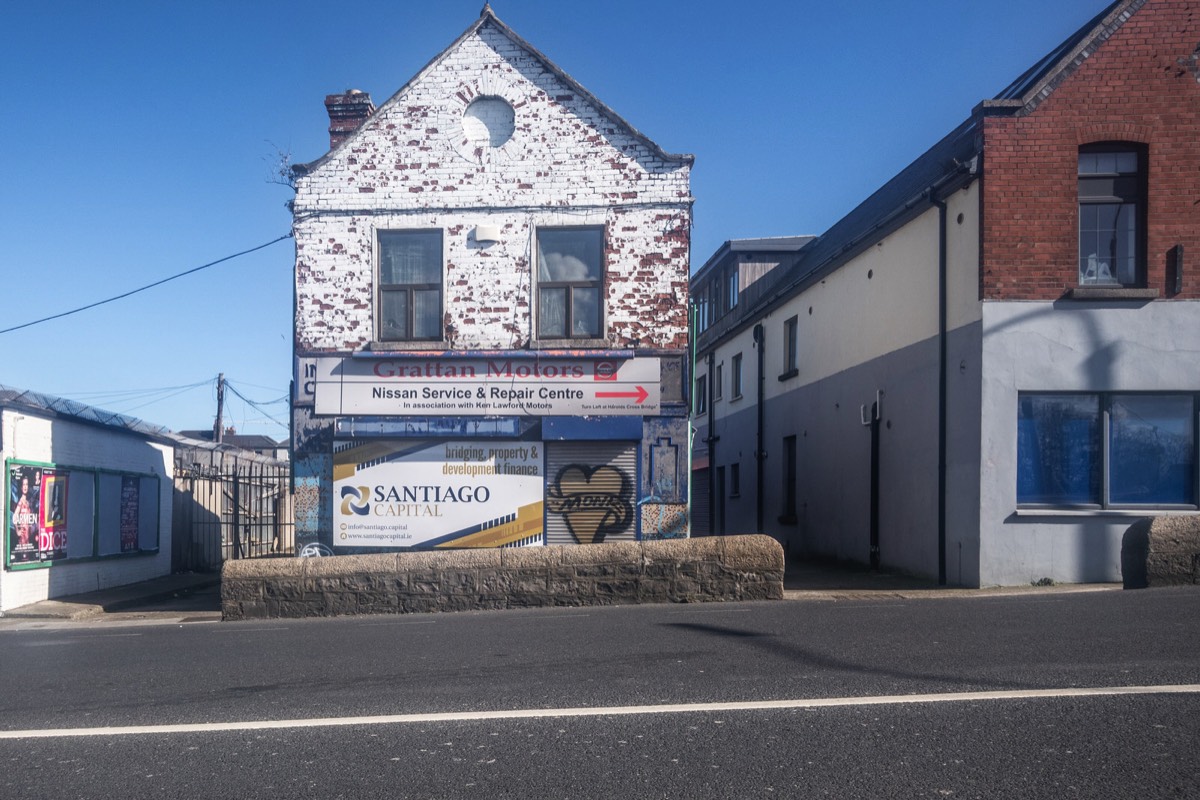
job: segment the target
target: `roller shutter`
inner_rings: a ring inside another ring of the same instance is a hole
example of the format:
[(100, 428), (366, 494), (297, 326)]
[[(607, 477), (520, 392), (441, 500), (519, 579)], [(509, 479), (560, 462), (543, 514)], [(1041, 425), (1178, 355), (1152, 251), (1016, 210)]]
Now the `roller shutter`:
[(636, 442), (546, 442), (546, 524), (547, 544), (585, 544), (636, 539), (637, 521), (636, 499), (638, 450)]

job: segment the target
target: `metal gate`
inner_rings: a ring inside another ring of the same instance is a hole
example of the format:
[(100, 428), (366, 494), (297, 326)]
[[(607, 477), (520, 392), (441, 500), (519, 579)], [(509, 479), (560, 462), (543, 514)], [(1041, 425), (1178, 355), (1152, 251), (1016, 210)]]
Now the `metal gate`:
[(172, 535), (172, 568), (174, 572), (219, 570), (225, 560), (232, 559), (292, 555), (295, 551), (294, 524), (289, 462), (261, 456), (251, 452), (198, 445), (176, 449)]

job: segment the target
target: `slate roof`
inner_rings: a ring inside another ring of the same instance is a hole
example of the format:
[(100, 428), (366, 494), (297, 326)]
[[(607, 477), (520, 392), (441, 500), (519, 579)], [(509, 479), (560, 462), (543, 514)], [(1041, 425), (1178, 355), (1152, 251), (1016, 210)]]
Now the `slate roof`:
[(701, 280), (715, 265), (720, 263), (731, 253), (751, 252), (758, 253), (796, 253), (802, 251), (804, 247), (818, 238), (812, 235), (799, 235), (797, 236), (786, 236), (734, 239), (725, 241), (693, 276), (693, 281)]
[[(248, 450), (273, 450), (285, 448), (287, 444), (282, 444), (267, 436), (259, 434), (232, 434), (226, 433), (222, 438), (222, 443)], [(212, 443), (214, 437), (211, 429), (205, 430), (184, 430), (179, 432), (180, 436), (199, 441)]]
[(820, 280), (856, 253), (931, 204), (932, 197), (968, 183), (979, 173), (980, 129), (985, 115), (1028, 114), (1144, 4), (1146, 0), (1116, 0), (996, 95), (973, 109), (972, 115), (807, 246), (786, 275), (780, 276), (777, 288), (740, 312), (744, 321), (758, 315), (762, 310)]
[(1116, 0), (1036, 63), (993, 98), (993, 102), (1013, 101), (1019, 102), (1021, 106), (1034, 105), (1046, 96), (1134, 13), (1144, 5), (1145, 0)]

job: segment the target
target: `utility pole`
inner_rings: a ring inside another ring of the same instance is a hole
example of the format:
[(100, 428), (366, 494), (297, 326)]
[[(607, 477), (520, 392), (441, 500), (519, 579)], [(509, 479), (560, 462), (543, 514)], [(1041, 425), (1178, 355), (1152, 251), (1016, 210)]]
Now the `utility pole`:
[(221, 444), (223, 441), (223, 411), (225, 384), (224, 374), (220, 373), (217, 380), (217, 405), (216, 416), (213, 429), (213, 440), (215, 444)]

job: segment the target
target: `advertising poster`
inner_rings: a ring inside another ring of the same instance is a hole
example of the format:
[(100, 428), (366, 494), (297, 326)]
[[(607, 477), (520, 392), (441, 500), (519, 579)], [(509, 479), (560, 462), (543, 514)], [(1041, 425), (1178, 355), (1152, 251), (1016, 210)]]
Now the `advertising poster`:
[(138, 551), (139, 525), (139, 499), (140, 479), (135, 476), (122, 476), (120, 500), (120, 545), (122, 553)]
[(543, 543), (543, 455), (540, 442), (475, 440), (444, 442), (345, 442), (335, 448), (334, 479), (334, 545), (341, 546), (448, 548), (487, 547)]
[[(65, 474), (51, 469), (26, 465), (11, 465), (9, 469), (9, 493), (8, 559), (10, 564), (49, 562), (66, 557)], [(47, 504), (53, 497), (46, 494), (47, 482), (61, 491), (59, 498), (60, 505), (51, 509)]]
[(65, 537), (67, 521), (67, 496), (68, 476), (66, 472), (52, 469), (44, 469), (42, 475), (40, 497), (41, 513), (40, 517), (41, 531), (49, 533), (60, 533)]

